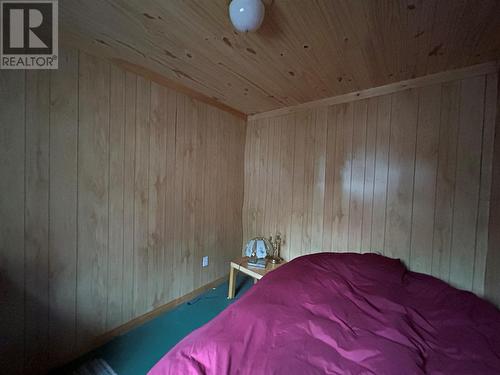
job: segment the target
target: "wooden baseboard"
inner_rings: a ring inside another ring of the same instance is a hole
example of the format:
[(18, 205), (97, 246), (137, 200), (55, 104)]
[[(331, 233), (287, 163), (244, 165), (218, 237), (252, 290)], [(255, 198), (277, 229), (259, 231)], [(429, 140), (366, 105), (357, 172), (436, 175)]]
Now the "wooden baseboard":
[(80, 357), (94, 350), (108, 342), (114, 338), (119, 336), (135, 328), (184, 303), (192, 299), (214, 287), (222, 283), (229, 278), (227, 274), (185, 295), (175, 299), (147, 313), (135, 318), (124, 324), (98, 337), (92, 341), (92, 343), (65, 360), (63, 363), (56, 364), (56, 367), (63, 366)]
[(138, 326), (143, 324), (146, 322), (155, 318), (161, 314), (166, 312), (174, 308), (179, 305), (192, 299), (221, 283), (229, 277), (226, 275), (197, 289), (185, 295), (171, 301), (157, 308), (126, 323), (110, 331), (104, 335), (99, 337), (100, 343), (96, 346), (100, 346), (113, 338), (123, 334)]

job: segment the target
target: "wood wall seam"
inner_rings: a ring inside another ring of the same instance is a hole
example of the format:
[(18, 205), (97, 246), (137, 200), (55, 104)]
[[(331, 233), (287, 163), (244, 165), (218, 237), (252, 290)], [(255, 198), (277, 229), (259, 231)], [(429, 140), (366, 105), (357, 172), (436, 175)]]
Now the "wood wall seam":
[(490, 214), (488, 222), (488, 246), (486, 266), (485, 289), (485, 294), (488, 299), (500, 306), (500, 273), (498, 270), (500, 266), (500, 94), (500, 80), (497, 74), (497, 90), (496, 107), (491, 110), (497, 114), (494, 117), (495, 126), (494, 145), (492, 165), (492, 179), (490, 193)]

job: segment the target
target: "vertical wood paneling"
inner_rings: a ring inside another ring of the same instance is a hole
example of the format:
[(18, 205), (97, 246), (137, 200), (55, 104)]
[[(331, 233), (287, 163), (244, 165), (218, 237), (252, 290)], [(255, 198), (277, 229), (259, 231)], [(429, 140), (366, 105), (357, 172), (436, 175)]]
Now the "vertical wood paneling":
[(254, 236), (256, 232), (256, 218), (255, 205), (257, 200), (256, 193), (256, 186), (258, 186), (257, 169), (257, 162), (258, 158), (255, 156), (259, 152), (257, 147), (258, 137), (257, 127), (259, 122), (255, 121), (250, 123), (247, 127), (245, 146), (248, 151), (247, 155), (249, 159), (245, 159), (245, 166), (248, 166), (249, 173), (245, 175), (245, 201), (247, 209), (246, 208), (247, 215), (245, 215), (247, 219), (244, 235), (245, 238), (250, 238)]
[[(283, 116), (279, 118), (280, 128), (280, 150), (279, 171), (280, 175), (279, 180), (278, 205), (277, 209), (278, 213), (278, 221), (276, 226), (276, 230), (281, 232), (283, 236), (283, 252), (282, 256), (289, 256), (290, 249), (291, 227), (291, 220), (289, 220), (292, 214), (292, 205), (293, 201), (292, 192), (292, 186), (294, 169), (293, 165), (294, 155), (295, 122), (293, 116)], [(249, 184), (246, 184), (245, 187), (246, 189)], [(249, 127), (252, 125), (246, 125)]]
[[(183, 105), (179, 107), (178, 118), (179, 127), (184, 127), (184, 150), (182, 160), (183, 169), (188, 173), (184, 173), (182, 201), (183, 205), (183, 216), (181, 236), (182, 240), (182, 255), (181, 268), (186, 274), (190, 274), (193, 267), (194, 257), (193, 235), (194, 225), (194, 201), (195, 197), (194, 174), (188, 172), (193, 171), (196, 145), (196, 128), (197, 116), (196, 112), (191, 110), (190, 99), (184, 96)], [(193, 288), (193, 278), (188, 278), (181, 284), (180, 294), (182, 295)]]
[[(254, 158), (251, 157), (252, 153), (252, 147), (250, 143), (245, 140), (250, 139), (255, 139), (250, 134), (252, 127), (250, 124), (247, 124), (246, 128), (244, 150), (244, 187), (246, 187), (247, 192), (244, 196), (243, 206), (247, 212), (247, 215), (242, 215), (242, 224), (243, 238), (249, 238), (250, 229), (248, 224), (253, 220), (250, 220), (248, 212), (250, 211), (250, 194), (251, 194), (249, 182), (253, 180), (253, 175), (252, 166)], [(242, 242), (242, 252), (244, 245)], [(208, 142), (207, 147), (208, 151), (209, 144)]]
[[(233, 239), (234, 233), (230, 233), (228, 230), (231, 226), (230, 222), (234, 215), (230, 213), (228, 201), (237, 198), (232, 190), (232, 185), (236, 180), (231, 181), (226, 181), (224, 191), (228, 200), (223, 201), (223, 212), (227, 213), (223, 220), (223, 230), (219, 233), (223, 234), (226, 233), (226, 238), (220, 239), (223, 241), (225, 240), (231, 243), (235, 242)], [(234, 165), (230, 164), (228, 159), (230, 156), (235, 145), (229, 145), (225, 147), (222, 147), (221, 152), (222, 151), (221, 155), (224, 160), (224, 162), (220, 164), (224, 169), (230, 173), (236, 173), (233, 169)], [(222, 131), (223, 139), (234, 139), (232, 127), (222, 127)], [(227, 264), (231, 259), (231, 252), (226, 250), (227, 251), (222, 252), (223, 258), (219, 264)], [(221, 123), (229, 123), (229, 119), (226, 113), (221, 112), (220, 115)], [(237, 220), (240, 225), (241, 223), (241, 213), (240, 216)], [(234, 231), (238, 231), (238, 226), (234, 226)], [(238, 238), (238, 243), (235, 247), (241, 244)], [(239, 248), (241, 254), (241, 247), (240, 249)], [(243, 203), (241, 199), (241, 204)]]
[(376, 149), (375, 154), (375, 178), (373, 194), (374, 203), (372, 217), (371, 244), (371, 248), (374, 252), (385, 253), (385, 238), (386, 218), (387, 198), (389, 163), (390, 135), (391, 129), (391, 118), (392, 96), (387, 95), (378, 98), (377, 123)]
[(257, 198), (256, 213), (257, 231), (263, 235), (266, 235), (267, 229), (264, 224), (267, 199), (266, 191), (268, 170), (268, 165), (269, 135), (270, 131), (268, 118), (261, 121), (259, 129), (259, 153), (260, 157), (257, 164), (258, 182), (256, 192), (258, 199)]
[(311, 247), (312, 234), (311, 230), (312, 224), (312, 219), (313, 203), (315, 183), (314, 177), (315, 171), (315, 138), (316, 118), (314, 110), (311, 110), (306, 112), (304, 120), (310, 125), (305, 129), (304, 142), (304, 176), (302, 196), (302, 205), (303, 209), (302, 222), (302, 233), (301, 254), (306, 254)]
[[(229, 230), (231, 231), (236, 222), (237, 227), (234, 233), (234, 248), (242, 249), (243, 233), (243, 225), (242, 221), (244, 200), (245, 178), (245, 168), (243, 167), (245, 163), (245, 154), (241, 151), (245, 149), (245, 142), (247, 123), (245, 122), (241, 127), (241, 122), (237, 119), (235, 117), (226, 115), (228, 119), (228, 124), (225, 126), (230, 126), (234, 131), (231, 137), (234, 147), (231, 155), (236, 155), (236, 159), (231, 165), (234, 172), (231, 174), (233, 177), (232, 181), (234, 185), (233, 192), (236, 197), (233, 202), (234, 207), (228, 207), (228, 210), (233, 213), (233, 217), (234, 221), (231, 224)], [(280, 124), (281, 129), (287, 123), (282, 120)], [(207, 130), (206, 137), (206, 143), (210, 137)], [(233, 257), (233, 252), (229, 251), (229, 256)], [(207, 188), (210, 185), (204, 184)], [(280, 194), (278, 193), (278, 199), (280, 198)], [(208, 118), (207, 120), (207, 129), (208, 127)], [(279, 200), (278, 202), (278, 210), (279, 208)], [(209, 110), (210, 106), (206, 108)], [(280, 155), (281, 153), (281, 146), (280, 148)], [(281, 174), (280, 175), (280, 182), (281, 180)], [(278, 170), (281, 172), (281, 168)], [(208, 149), (206, 151), (208, 154)]]
[(107, 303), (108, 293), (107, 285), (109, 226), (109, 124), (110, 66), (97, 58), (81, 53), (80, 57), (79, 70), (79, 123), (78, 146), (78, 232), (77, 287), (77, 336), (80, 348), (90, 343), (94, 337), (106, 332)]
[[(496, 97), (496, 75), (482, 76), (416, 88), (343, 104), (308, 109), (274, 117), (263, 117), (249, 121), (246, 142), (245, 165), (245, 195), (243, 212), (244, 242), (253, 236), (266, 235), (277, 230), (286, 235), (282, 255), (287, 259), (318, 251), (333, 251), (376, 252), (403, 260), (410, 269), (434, 275), (479, 294), (483, 293), (488, 230), (489, 190), (491, 175), (494, 101)], [(275, 167), (280, 164), (280, 179), (276, 184)], [(275, 127), (280, 121), (286, 121), (279, 132)], [(274, 203), (277, 195), (279, 206)], [(272, 147), (280, 147), (279, 153)]]
[[(201, 277), (202, 273), (202, 258), (205, 254), (202, 242), (202, 238), (203, 218), (202, 209), (204, 201), (204, 156), (206, 153), (206, 105), (194, 102), (196, 116), (194, 120), (194, 142), (193, 165), (192, 169), (193, 173), (193, 190), (194, 198), (192, 202), (193, 206), (193, 214), (191, 240), (193, 252), (192, 272), (193, 278), (193, 289), (200, 287), (202, 283)], [(227, 186), (226, 197), (224, 212), (228, 213), (227, 207), (230, 203), (232, 193), (230, 187), (231, 181), (227, 181), (225, 185)], [(231, 215), (225, 215), (225, 230), (229, 229)], [(223, 248), (224, 259), (228, 257), (229, 249)], [(225, 231), (228, 237), (227, 240), (231, 242), (232, 233)], [(229, 135), (230, 129), (224, 127), (227, 134), (227, 139), (232, 139)], [(226, 158), (226, 171), (232, 166)], [(225, 149), (229, 158), (230, 146)]]
[(25, 321), (26, 362), (26, 372), (45, 371), (48, 361), (48, 353), (45, 349), (48, 344), (48, 307), (49, 297), (48, 293), (49, 229), (49, 167), (50, 101), (49, 72), (37, 71), (29, 71), (26, 75), (26, 121), (25, 204)]
[(362, 225), (363, 213), (363, 205), (365, 185), (365, 172), (367, 123), (367, 100), (363, 100), (355, 103), (354, 108), (352, 146), (352, 169), (350, 185), (349, 218), (348, 241), (347, 250), (354, 252), (359, 252), (361, 248)]
[[(223, 132), (222, 126), (220, 124), (221, 114), (218, 112), (214, 112), (214, 126), (213, 133), (215, 149), (215, 160), (212, 172), (214, 176), (213, 189), (220, 193), (223, 188), (224, 184), (222, 177), (223, 166), (221, 165), (222, 161), (222, 155), (221, 148), (224, 143)], [(214, 244), (214, 248), (220, 248), (223, 240), (221, 230), (223, 226), (224, 214), (223, 210), (224, 202), (221, 195), (217, 194), (215, 196), (215, 208), (213, 218)], [(223, 255), (219, 251), (214, 258), (215, 267), (214, 274), (219, 274), (222, 270), (221, 258), (223, 260)]]
[(488, 229), (488, 247), (484, 285), (485, 291), (485, 297), (500, 306), (500, 272), (497, 271), (500, 269), (500, 231), (497, 229), (500, 228), (500, 97), (497, 90), (497, 97), (496, 102), (485, 101), (493, 107), (487, 108), (487, 113), (496, 113), (488, 116), (495, 117), (494, 134), (494, 146), (492, 164), (490, 199), (490, 207)]
[[(179, 190), (180, 208), (180, 216), (178, 217), (180, 228), (178, 233), (180, 242), (179, 245), (180, 254), (178, 266), (180, 271), (186, 274), (190, 271), (192, 259), (192, 245), (189, 237), (191, 234), (191, 221), (193, 218), (192, 204), (191, 199), (193, 198), (192, 193), (193, 188), (191, 184), (192, 177), (189, 170), (192, 166), (193, 143), (192, 136), (193, 128), (192, 117), (189, 109), (188, 98), (184, 96), (178, 96), (177, 118), (178, 144), (179, 152), (177, 160), (179, 168), (182, 168), (182, 177), (179, 179), (182, 184)], [(192, 280), (187, 279), (180, 283), (178, 291), (179, 295), (183, 295), (188, 285), (192, 284)]]
[(266, 160), (268, 161), (268, 165), (265, 172), (268, 172), (264, 175), (265, 181), (265, 185), (263, 190), (266, 194), (264, 202), (266, 208), (264, 212), (263, 227), (267, 229), (266, 236), (268, 236), (274, 231), (275, 221), (275, 204), (274, 197), (276, 189), (274, 187), (276, 184), (274, 171), (278, 160), (276, 152), (279, 151), (278, 146), (274, 141), (277, 140), (276, 133), (277, 126), (276, 125), (276, 120), (273, 118), (269, 120), (268, 127), (269, 130), (268, 135), (268, 147)]
[(311, 239), (310, 248), (316, 251), (322, 251), (323, 220), (325, 193), (325, 179), (326, 157), (327, 127), (327, 108), (314, 109), (315, 120), (314, 143), (313, 147), (314, 155), (314, 166), (313, 170), (314, 174), (312, 197), (312, 216), (310, 224), (310, 229)]
[(388, 182), (385, 243), (385, 255), (395, 258), (399, 258), (407, 264), (409, 260), (413, 190), (415, 153), (418, 101), (418, 92), (412, 89), (393, 94), (391, 121), (391, 140), (389, 156), (389, 171)]
[(493, 156), (495, 133), (495, 124), (497, 113), (496, 107), (498, 84), (498, 73), (486, 75), (486, 80), (483, 134), (482, 139), (481, 172), (479, 207), (476, 240), (476, 247), (474, 268), (473, 291), (480, 295), (484, 295), (484, 288), (486, 268), (486, 262), (488, 247), (488, 224), (490, 216), (492, 173)]
[(148, 287), (150, 246), (149, 241), (149, 200), (150, 148), (150, 138), (149, 134), (150, 130), (150, 82), (139, 76), (137, 79), (135, 129), (135, 155), (134, 216), (134, 300), (133, 304), (134, 308), (134, 317), (143, 314), (150, 310), (148, 305), (149, 295)]
[(201, 261), (204, 251), (200, 243), (201, 231), (203, 219), (201, 213), (201, 209), (203, 202), (204, 179), (203, 172), (204, 165), (203, 161), (200, 157), (203, 152), (204, 143), (202, 136), (204, 129), (202, 125), (206, 116), (204, 106), (194, 102), (194, 108), (192, 120), (193, 127), (192, 134), (192, 162), (191, 167), (193, 172), (192, 177), (192, 194), (191, 209), (192, 215), (189, 228), (190, 232), (188, 237), (191, 251), (192, 260), (190, 264), (192, 277), (191, 284), (193, 289), (200, 286), (201, 280), (202, 263)]
[(333, 231), (335, 240), (333, 244), (334, 251), (345, 252), (348, 248), (349, 220), (349, 208), (351, 185), (352, 161), (353, 123), (353, 104), (349, 103), (338, 106), (337, 117), (336, 154), (335, 158), (338, 164), (335, 172), (334, 193), (334, 208), (333, 206), (334, 216)]
[(466, 289), (472, 289), (476, 239), (476, 231), (479, 196), (481, 164), (481, 151), (483, 120), (485, 84), (485, 76), (480, 76), (463, 80), (461, 86), (459, 123), (457, 153), (456, 184), (454, 194), (454, 202), (452, 240), (452, 249), (450, 269), (450, 282), (459, 287)]
[(135, 238), (135, 170), (136, 148), (135, 144), (136, 134), (136, 99), (137, 77), (130, 73), (126, 73), (125, 80), (125, 108), (124, 119), (125, 123), (124, 136), (124, 169), (123, 192), (124, 196), (123, 211), (123, 290), (122, 299), (123, 323), (134, 317), (134, 292)]
[(0, 331), (3, 337), (0, 350), (0, 367), (4, 373), (22, 373), (24, 364), (24, 292), (25, 277), (24, 266), (25, 244), (25, 219), (24, 215), (25, 193), (25, 73), (21, 71), (12, 71), (0, 70), (0, 210), (0, 284), (2, 300), (2, 306), (0, 310)]
[(123, 256), (124, 242), (124, 171), (125, 123), (125, 73), (117, 68), (111, 66), (110, 79), (110, 105), (109, 156), (109, 242), (108, 265), (108, 299), (106, 328), (109, 330), (118, 326), (123, 322), (123, 270), (124, 260)]
[[(250, 183), (253, 179), (253, 164), (254, 158), (251, 157), (252, 151), (253, 142), (249, 141), (256, 139), (250, 135), (253, 130), (253, 123), (249, 123), (246, 127), (245, 139), (244, 152), (244, 187), (247, 191), (244, 195), (243, 207), (247, 214), (242, 216), (242, 225), (243, 235), (242, 242), (241, 246), (243, 251), (244, 244), (245, 240), (243, 238), (250, 238), (250, 224), (254, 221), (250, 218), (251, 206), (251, 202), (252, 192), (250, 188)], [(210, 144), (209, 140), (207, 140), (207, 152), (209, 152)]]
[(366, 136), (365, 166), (364, 181), (362, 222), (361, 229), (361, 252), (366, 252), (371, 251), (371, 240), (372, 224), (374, 200), (375, 164), (376, 157), (375, 159), (377, 132), (378, 98), (370, 98), (368, 101), (367, 113)]
[[(167, 90), (164, 103), (166, 112), (164, 125), (166, 129), (165, 175), (165, 220), (164, 224), (165, 230), (165, 235), (163, 273), (163, 285), (164, 301), (168, 301), (174, 299), (173, 280), (175, 275), (174, 272), (175, 268), (173, 263), (175, 247), (175, 225), (173, 224), (177, 219), (175, 209), (174, 211), (176, 197), (175, 192), (176, 145), (176, 106), (177, 94), (171, 90)], [(212, 280), (207, 277), (207, 281)]]
[(436, 196), (435, 215), (433, 233), (433, 242), (432, 275), (438, 276), (447, 281), (449, 280), (449, 272), (451, 253), (451, 245), (452, 224), (454, 204), (454, 197), (456, 169), (456, 159), (460, 101), (460, 81), (448, 83), (442, 85), (441, 106), (438, 160), (438, 164), (436, 184)]
[(304, 126), (304, 115), (298, 116), (295, 122), (295, 140), (294, 149), (295, 149), (293, 165), (294, 165), (294, 171), (292, 185), (292, 205), (291, 228), (289, 244), (291, 258), (302, 254), (302, 238), (304, 211), (305, 209), (303, 204), (304, 194), (304, 188), (305, 168), (304, 164), (305, 148), (306, 126)]
[(261, 121), (256, 121), (253, 127), (254, 137), (253, 150), (255, 157), (252, 170), (253, 178), (250, 182), (250, 204), (252, 215), (252, 219), (250, 229), (250, 233), (259, 233), (257, 225), (258, 225), (257, 215), (258, 203), (260, 199), (258, 192), (259, 188), (261, 182), (259, 178), (259, 163), (260, 159), (258, 156), (261, 152), (260, 143), (261, 145)]
[[(216, 188), (217, 178), (216, 174), (217, 154), (218, 148), (216, 134), (217, 114), (215, 110), (211, 108), (207, 108), (207, 134), (210, 134), (206, 141), (206, 149), (207, 151), (204, 176), (206, 189), (205, 194), (203, 215), (204, 217), (203, 235), (205, 239), (205, 246), (206, 252), (212, 253), (216, 247), (216, 224), (215, 217), (217, 210), (217, 198)], [(207, 276), (214, 277), (217, 273), (217, 264), (214, 258), (212, 262), (209, 261)], [(241, 253), (241, 242), (238, 251)]]
[(151, 101), (150, 124), (151, 128), (149, 133), (150, 141), (149, 164), (150, 168), (149, 177), (149, 198), (148, 203), (149, 221), (148, 228), (149, 242), (148, 269), (148, 308), (154, 308), (160, 305), (163, 300), (163, 293), (162, 270), (164, 262), (165, 226), (165, 210), (166, 162), (166, 143), (167, 127), (164, 126), (166, 118), (166, 89), (152, 82), (151, 87)]
[[(174, 223), (175, 235), (173, 254), (173, 266), (176, 271), (175, 276), (179, 271), (185, 273), (185, 266), (183, 267), (183, 243), (183, 203), (184, 195), (183, 193), (185, 168), (184, 167), (185, 142), (184, 135), (186, 126), (182, 126), (183, 122), (185, 97), (181, 95), (177, 95), (176, 102), (176, 122), (175, 145), (175, 194), (174, 210), (176, 219)], [(173, 282), (174, 298), (180, 296), (182, 287), (180, 278), (174, 277)]]
[(438, 156), (440, 121), (441, 93), (441, 85), (425, 87), (419, 90), (419, 106), (417, 132), (415, 167), (415, 179), (414, 183), (410, 259), (410, 264), (413, 270), (425, 273), (431, 273), (432, 265), (432, 243), (435, 214), (434, 210), (435, 204), (436, 179)]
[[(217, 232), (219, 236), (219, 243), (226, 241), (231, 242), (232, 234), (227, 231), (231, 217), (228, 210), (228, 204), (231, 194), (231, 187), (229, 181), (222, 181), (220, 192), (227, 199), (220, 199), (219, 211), (225, 214), (218, 219), (219, 227), (220, 228)], [(201, 260), (202, 254), (197, 250), (196, 243), (196, 229), (198, 220), (197, 208), (193, 206), (193, 235), (194, 233), (193, 245), (195, 257), (193, 257), (193, 266), (194, 272), (200, 272), (202, 268), (200, 261), (195, 261), (196, 258)], [(202, 119), (202, 111), (197, 112), (197, 119), (195, 129), (195, 138), (196, 142), (195, 147), (195, 152), (193, 160), (196, 165), (196, 161), (199, 157), (200, 151), (203, 144), (200, 137), (200, 126)], [(231, 149), (230, 144), (225, 147), (219, 147), (221, 159), (217, 166), (221, 168), (221, 176), (231, 168), (228, 160)], [(199, 190), (199, 185), (201, 173), (195, 171), (193, 176), (194, 196), (194, 203), (199, 202), (202, 197), (202, 191)], [(217, 254), (216, 262), (221, 268), (221, 273), (223, 265), (230, 261), (230, 251), (226, 249)], [(221, 139), (230, 139), (230, 129), (221, 125), (220, 131)], [(226, 122), (226, 117), (224, 113), (219, 113), (219, 118), (221, 123)]]
[(260, 154), (260, 138), (259, 129), (260, 123), (259, 121), (255, 121), (247, 132), (247, 137), (250, 132), (252, 141), (249, 145), (249, 149), (250, 155), (254, 155), (255, 157), (251, 157), (252, 163), (250, 163), (250, 173), (251, 179), (245, 176), (248, 193), (248, 205), (250, 214), (247, 226), (250, 239), (254, 233), (257, 233), (257, 204), (258, 200), (257, 193), (257, 189), (259, 185), (258, 176), (259, 178), (258, 169), (258, 163), (259, 159), (256, 155)]
[[(50, 367), (62, 364), (93, 345), (108, 331), (226, 274), (229, 260), (241, 254), (242, 237), (243, 177), (245, 124), (243, 120), (117, 68), (102, 60), (75, 50), (63, 49), (58, 71), (0, 72), (0, 193), (0, 290), (2, 306), (0, 310), (0, 370), (10, 374), (44, 372)], [(201, 258), (204, 254), (210, 257), (209, 268), (201, 268)], [(278, 159), (279, 149), (270, 154)], [(279, 181), (275, 176), (271, 186)]]
[(62, 50), (59, 56), (60, 60), (60, 66), (57, 72), (51, 72), (50, 85), (50, 142), (49, 239), (49, 350), (51, 362), (59, 363), (68, 358), (75, 349), (76, 337), (76, 297), (77, 275), (77, 209), (78, 167), (77, 163), (78, 145), (78, 52), (74, 50)]
[(333, 106), (327, 108), (327, 126), (325, 168), (325, 195), (323, 215), (323, 221), (322, 250), (327, 251), (333, 248), (333, 219), (333, 208), (334, 186), (336, 167), (336, 147), (337, 123), (336, 108)]
[(269, 160), (270, 162), (268, 166), (268, 191), (270, 192), (267, 197), (269, 210), (265, 210), (267, 214), (265, 227), (269, 230), (268, 234), (273, 236), (276, 232), (276, 224), (278, 220), (277, 216), (279, 203), (278, 198), (280, 183), (280, 160), (279, 156), (280, 152), (280, 130), (279, 118), (274, 118), (270, 120), (271, 132), (269, 142), (269, 153), (270, 155)]

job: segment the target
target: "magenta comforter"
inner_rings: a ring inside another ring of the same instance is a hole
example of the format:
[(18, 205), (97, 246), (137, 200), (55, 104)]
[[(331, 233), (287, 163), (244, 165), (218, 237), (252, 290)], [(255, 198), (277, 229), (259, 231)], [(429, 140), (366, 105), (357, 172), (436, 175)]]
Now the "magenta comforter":
[(298, 258), (267, 275), (241, 298), (204, 326), (190, 334), (161, 359), (150, 371), (151, 375), (166, 374), (378, 374), (500, 374), (500, 310), (470, 293), (458, 290), (432, 277), (407, 271), (399, 261), (372, 254), (323, 253)]

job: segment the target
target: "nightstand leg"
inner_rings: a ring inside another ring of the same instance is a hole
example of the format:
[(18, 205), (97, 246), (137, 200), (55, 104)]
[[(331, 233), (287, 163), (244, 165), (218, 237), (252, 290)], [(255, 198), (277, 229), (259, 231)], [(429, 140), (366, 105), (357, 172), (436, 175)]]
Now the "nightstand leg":
[(230, 269), (229, 281), (228, 296), (227, 298), (229, 299), (233, 299), (235, 295), (236, 282), (236, 278), (237, 270), (231, 266)]
[(259, 279), (254, 278), (253, 281), (254, 284), (256, 284), (258, 280)]

